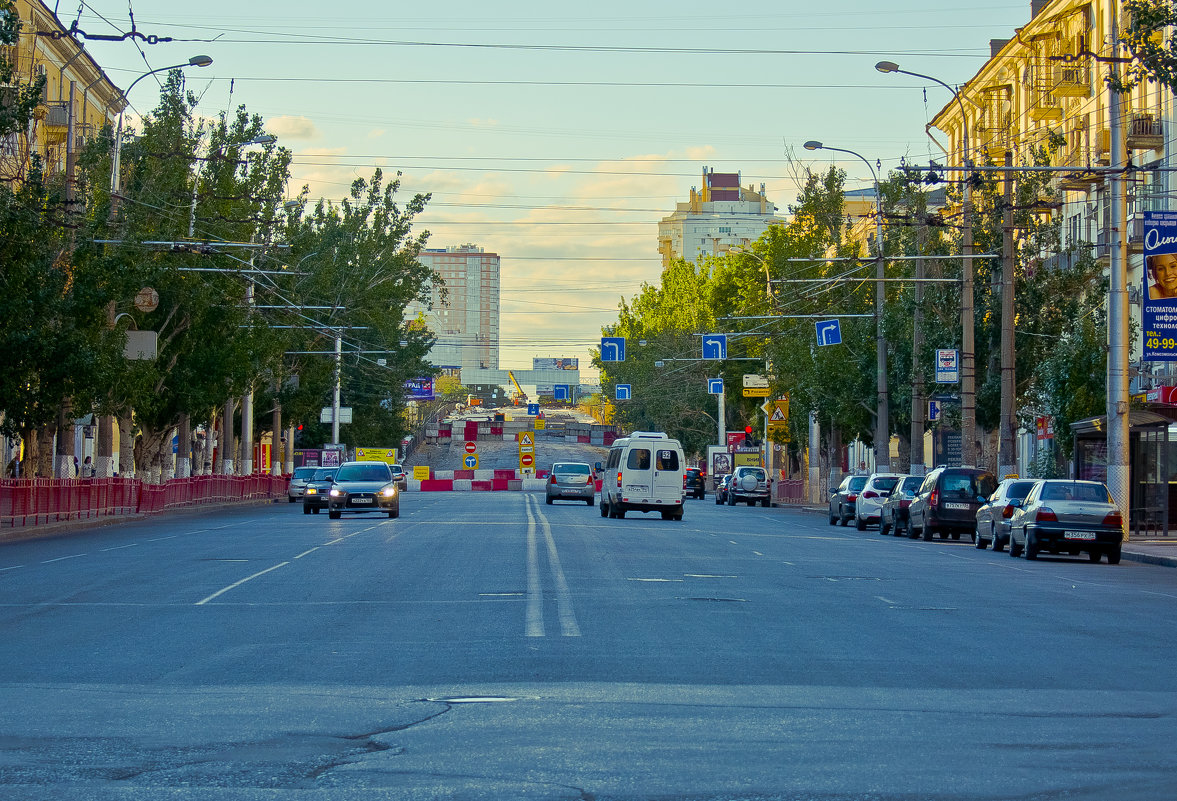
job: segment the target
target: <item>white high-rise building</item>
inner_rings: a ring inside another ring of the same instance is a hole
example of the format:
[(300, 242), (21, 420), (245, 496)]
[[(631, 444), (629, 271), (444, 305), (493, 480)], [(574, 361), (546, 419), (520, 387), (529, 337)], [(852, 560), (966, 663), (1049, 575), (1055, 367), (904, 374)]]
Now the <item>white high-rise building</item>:
[(704, 166), (702, 190), (692, 187), (689, 202), (678, 203), (674, 213), (659, 222), (658, 245), (664, 270), (675, 258), (695, 262), (708, 255), (719, 255), (731, 249), (746, 248), (761, 236), (770, 225), (783, 224), (784, 220), (776, 216), (776, 207), (766, 199), (764, 184), (757, 193), (752, 187), (742, 187), (740, 173), (718, 173)]
[(436, 335), (436, 342), (427, 359), (437, 366), (448, 369), (497, 369), (499, 358), (500, 306), (500, 259), (497, 254), (484, 252), (481, 247), (467, 244), (441, 249), (425, 249), (417, 259), (425, 266), (439, 274), (444, 283), (433, 288), (432, 309), (417, 303), (410, 304), (406, 310), (406, 318), (422, 317), (428, 327)]

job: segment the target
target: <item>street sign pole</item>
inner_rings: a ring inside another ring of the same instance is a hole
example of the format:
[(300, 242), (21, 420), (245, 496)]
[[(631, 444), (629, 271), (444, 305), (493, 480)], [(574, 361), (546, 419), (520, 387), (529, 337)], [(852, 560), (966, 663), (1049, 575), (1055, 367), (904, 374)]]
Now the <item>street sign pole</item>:
[(725, 393), (720, 392), (717, 396), (718, 402), (718, 445), (724, 448), (727, 448), (726, 435), (726, 424)]

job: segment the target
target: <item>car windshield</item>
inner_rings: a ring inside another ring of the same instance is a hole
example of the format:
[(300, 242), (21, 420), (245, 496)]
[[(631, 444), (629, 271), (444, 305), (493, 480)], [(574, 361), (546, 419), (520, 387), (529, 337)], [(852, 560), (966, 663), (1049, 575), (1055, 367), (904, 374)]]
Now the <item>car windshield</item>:
[(847, 489), (851, 491), (859, 491), (865, 486), (869, 478), (868, 476), (856, 476), (851, 478), (849, 483)]
[(317, 468), (313, 467), (302, 467), (300, 468), (296, 468), (293, 474), (293, 479), (306, 480), (310, 480), (314, 475)]
[(587, 475), (592, 472), (588, 464), (565, 463), (553, 465), (553, 472), (565, 474), (570, 474)]
[(1007, 494), (1010, 499), (1021, 500), (1025, 498), (1033, 488), (1036, 482), (1030, 481), (1020, 481), (1011, 483), (1007, 489)]
[(334, 468), (320, 468), (314, 472), (312, 480), (318, 481), (331, 480), (333, 477), (335, 472)]
[(900, 488), (901, 492), (914, 495), (922, 485), (925, 477), (919, 476), (909, 476), (904, 478)]
[(374, 463), (368, 464), (344, 465), (337, 470), (335, 482), (358, 481), (388, 481), (391, 477), (388, 465)]
[(940, 488), (945, 496), (963, 497), (973, 499), (980, 497), (988, 497), (996, 491), (996, 480), (991, 474), (985, 473), (980, 474), (970, 473), (944, 472), (940, 481)]
[(899, 477), (881, 477), (875, 479), (874, 484), (875, 488), (882, 491), (892, 491), (899, 482)]
[(1039, 496), (1042, 501), (1075, 501), (1105, 503), (1110, 503), (1110, 496), (1106, 487), (1100, 484), (1096, 484), (1069, 482), (1046, 482), (1043, 487)]

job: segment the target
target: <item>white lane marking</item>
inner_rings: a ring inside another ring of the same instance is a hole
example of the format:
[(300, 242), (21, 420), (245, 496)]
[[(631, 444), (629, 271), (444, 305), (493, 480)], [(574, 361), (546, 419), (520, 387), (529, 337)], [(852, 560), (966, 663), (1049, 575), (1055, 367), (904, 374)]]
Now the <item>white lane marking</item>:
[(753, 554), (759, 556), (764, 556), (764, 554), (758, 551), (752, 551)]
[(478, 593), (479, 597), (521, 597), (526, 594), (522, 592), (504, 592), (500, 593)]
[(549, 521), (543, 511), (539, 508), (537, 499), (531, 498), (536, 508), (536, 512), (543, 530), (548, 552), (549, 564), (557, 590), (557, 606), (562, 635), (568, 637), (580, 637), (581, 633), (573, 609), (570, 589), (564, 575)]
[(81, 554), (76, 554), (43, 561), (42, 560), (41, 564), (47, 564), (61, 561), (69, 559), (82, 557), (88, 554), (83, 553)]
[(683, 583), (683, 579), (650, 578), (627, 578), (627, 581), (657, 583)]
[(203, 605), (223, 594), (253, 579), (280, 568), (289, 564), (289, 562), (283, 562), (279, 564), (266, 569), (252, 575), (236, 582), (218, 591), (196, 603), (195, 605)]
[(720, 579), (718, 578), (735, 579), (740, 577), (736, 575), (726, 575), (704, 574), (684, 574), (684, 577), (689, 578), (705, 578)]
[(133, 547), (137, 547), (139, 543), (132, 543), (125, 545), (121, 546), (117, 546), (109, 548), (101, 549), (102, 552), (106, 552), (118, 550)]
[(0, 572), (3, 572), (18, 569), (25, 567), (25, 565), (18, 565), (2, 568), (0, 568)]
[(168, 536), (150, 539), (146, 540), (149, 542), (155, 542), (167, 540), (172, 539), (177, 537), (179, 535), (170, 535)]
[(319, 546), (316, 546), (294, 557), (294, 559), (300, 559), (305, 556), (310, 554), (319, 549)]
[(528, 520), (527, 531), (527, 574), (528, 578), (527, 593), (527, 601), (525, 621), (525, 632), (527, 637), (544, 637), (545, 633), (542, 613), (542, 591), (539, 578), (538, 553), (536, 534), (536, 522), (530, 504), (525, 497), (525, 508)]
[(898, 602), (893, 601), (882, 596), (875, 596), (878, 600), (889, 605), (894, 605)]

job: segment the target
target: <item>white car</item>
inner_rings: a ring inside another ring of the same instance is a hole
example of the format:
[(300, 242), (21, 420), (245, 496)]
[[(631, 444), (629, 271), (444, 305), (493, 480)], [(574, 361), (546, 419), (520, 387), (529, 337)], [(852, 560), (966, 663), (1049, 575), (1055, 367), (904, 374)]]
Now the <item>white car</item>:
[(905, 474), (893, 473), (876, 473), (871, 475), (856, 500), (854, 517), (856, 530), (864, 531), (867, 525), (880, 523), (882, 506)]

